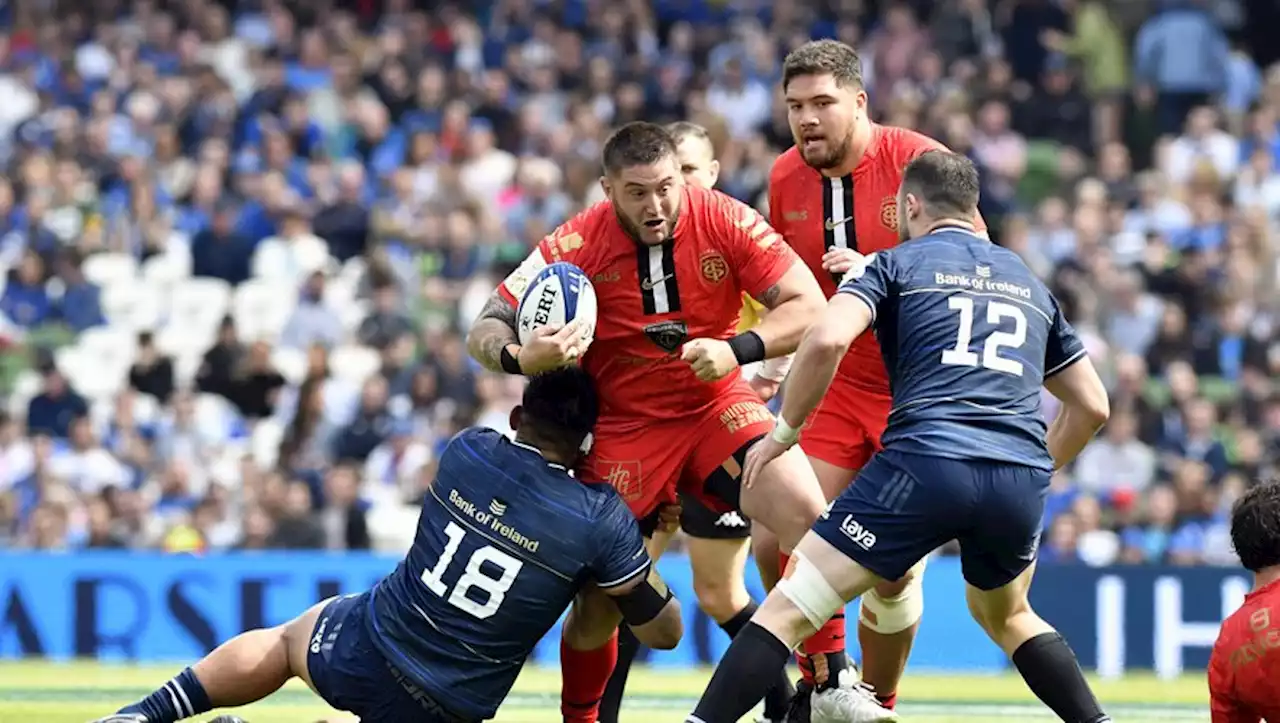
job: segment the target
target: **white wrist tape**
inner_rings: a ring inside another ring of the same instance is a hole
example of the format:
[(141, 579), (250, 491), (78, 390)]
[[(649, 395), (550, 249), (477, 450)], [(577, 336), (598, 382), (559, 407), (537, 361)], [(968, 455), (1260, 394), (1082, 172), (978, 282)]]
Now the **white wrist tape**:
[(762, 366), (757, 372), (757, 376), (761, 377), (770, 381), (780, 383), (785, 379), (793, 361), (794, 355), (786, 355), (786, 356), (767, 359)]
[(780, 444), (789, 447), (795, 444), (798, 440), (800, 428), (789, 425), (783, 417), (779, 414), (776, 420), (774, 428), (771, 435), (774, 440)]

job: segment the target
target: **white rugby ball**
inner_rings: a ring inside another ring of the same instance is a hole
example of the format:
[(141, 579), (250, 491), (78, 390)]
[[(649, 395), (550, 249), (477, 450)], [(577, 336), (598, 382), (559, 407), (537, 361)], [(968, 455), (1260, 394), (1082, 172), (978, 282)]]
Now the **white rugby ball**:
[(576, 320), (583, 325), (587, 344), (593, 340), (597, 318), (597, 297), (590, 280), (582, 269), (568, 262), (555, 262), (543, 268), (528, 286), (517, 310), (518, 335), (521, 345), (528, 344), (534, 330), (545, 325), (563, 326)]

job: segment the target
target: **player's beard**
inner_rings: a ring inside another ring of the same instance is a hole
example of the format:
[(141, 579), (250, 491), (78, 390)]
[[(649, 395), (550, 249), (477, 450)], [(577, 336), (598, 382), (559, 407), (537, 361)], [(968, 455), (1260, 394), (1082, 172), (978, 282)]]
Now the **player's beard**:
[(830, 138), (824, 138), (827, 148), (825, 152), (806, 152), (803, 138), (797, 140), (801, 155), (806, 164), (817, 170), (828, 170), (840, 167), (848, 158), (851, 152), (854, 135), (852, 125), (839, 142), (832, 145)]
[(637, 243), (648, 246), (664, 243), (671, 240), (679, 214), (678, 209), (670, 219), (665, 219), (659, 229), (663, 231), (661, 239), (653, 240), (652, 236), (657, 229), (651, 228), (642, 223), (635, 222), (615, 206), (614, 210), (619, 223), (625, 233)]

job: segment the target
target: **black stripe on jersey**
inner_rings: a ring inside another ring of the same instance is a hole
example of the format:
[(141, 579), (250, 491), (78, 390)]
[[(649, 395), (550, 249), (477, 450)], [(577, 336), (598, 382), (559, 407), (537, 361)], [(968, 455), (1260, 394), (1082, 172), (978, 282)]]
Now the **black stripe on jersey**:
[(648, 246), (637, 243), (637, 259), (638, 275), (644, 315), (658, 315), (679, 311), (681, 307), (676, 271), (673, 245), (674, 239), (658, 246)]
[(854, 213), (854, 184), (852, 174), (841, 177), (843, 203), (846, 217), (845, 228), (847, 236), (847, 248), (858, 251), (857, 230), (857, 225)]
[[(854, 217), (854, 187), (852, 175), (847, 175), (836, 179), (824, 177), (822, 181), (823, 185), (824, 246), (827, 251), (839, 248), (846, 248), (856, 251), (858, 247), (857, 240), (856, 221)], [(839, 282), (843, 275), (833, 272), (833, 277)]]

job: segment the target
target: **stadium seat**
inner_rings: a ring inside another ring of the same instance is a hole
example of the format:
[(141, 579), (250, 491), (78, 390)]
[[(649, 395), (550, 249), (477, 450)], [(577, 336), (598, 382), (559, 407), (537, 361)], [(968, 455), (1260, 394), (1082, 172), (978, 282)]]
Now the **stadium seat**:
[(250, 452), (257, 466), (262, 469), (269, 469), (274, 467), (278, 459), (280, 445), (284, 438), (285, 430), (282, 424), (275, 420), (267, 418), (259, 421), (253, 430), (250, 443)]
[(307, 367), (306, 353), (298, 349), (279, 347), (272, 351), (271, 361), (276, 370), (291, 384), (300, 384), (306, 375)]
[(58, 368), (69, 381), (74, 389), (90, 401), (109, 398), (124, 388), (127, 369), (121, 370), (105, 364), (85, 352), (83, 348), (78, 345), (59, 349), (55, 354), (55, 361)]
[(103, 288), (101, 296), (102, 311), (110, 326), (131, 331), (150, 330), (158, 328), (163, 306), (160, 292), (151, 285), (134, 281), (112, 285)]
[(110, 326), (90, 328), (80, 334), (77, 344), (82, 353), (93, 359), (97, 359), (100, 364), (118, 369), (126, 375), (135, 358), (137, 337), (130, 330)]
[(355, 345), (347, 345), (336, 349), (330, 355), (329, 362), (331, 371), (335, 377), (356, 384), (360, 384), (378, 371), (381, 365), (381, 360), (379, 354), (371, 348)]
[(169, 247), (164, 254), (152, 257), (143, 262), (141, 269), (141, 275), (144, 281), (157, 288), (170, 289), (181, 280), (190, 278), (191, 268), (191, 261), (190, 252), (185, 242), (177, 244), (171, 243)]
[(262, 338), (275, 339), (284, 328), (296, 304), (297, 290), (290, 285), (267, 279), (252, 279), (235, 288), (232, 311), (241, 339), (254, 340)]
[(99, 253), (88, 256), (83, 262), (82, 270), (87, 280), (104, 288), (123, 283), (129, 283), (135, 281), (138, 273), (138, 266), (134, 257), (124, 253)]
[(367, 301), (353, 300), (343, 306), (337, 308), (339, 314), (339, 318), (345, 333), (350, 334), (354, 333), (369, 314), (371, 309), (371, 303)]
[(214, 434), (218, 440), (223, 441), (229, 438), (235, 420), (238, 414), (234, 407), (224, 398), (215, 394), (201, 393), (196, 396), (195, 403), (195, 420), (197, 428), (207, 434)]
[(229, 284), (222, 280), (204, 277), (181, 280), (173, 287), (168, 308), (169, 314), (167, 324), (188, 328), (200, 328), (215, 329), (228, 311), (232, 292)]

